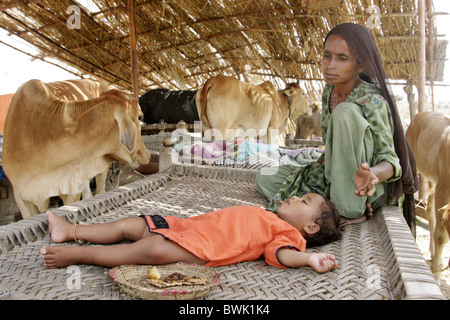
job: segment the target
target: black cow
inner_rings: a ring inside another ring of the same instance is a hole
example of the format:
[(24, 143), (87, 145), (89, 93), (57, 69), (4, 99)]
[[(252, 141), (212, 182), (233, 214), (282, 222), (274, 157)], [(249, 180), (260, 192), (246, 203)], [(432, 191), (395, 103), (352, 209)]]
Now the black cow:
[(164, 89), (153, 89), (155, 90), (150, 90), (139, 98), (139, 102), (144, 116), (144, 122), (147, 124), (156, 124), (160, 122), (160, 120), (164, 120), (165, 123), (174, 124), (178, 123), (180, 120), (184, 120), (188, 124), (192, 124), (200, 119), (197, 110), (195, 100), (196, 91), (185, 90), (175, 91)]

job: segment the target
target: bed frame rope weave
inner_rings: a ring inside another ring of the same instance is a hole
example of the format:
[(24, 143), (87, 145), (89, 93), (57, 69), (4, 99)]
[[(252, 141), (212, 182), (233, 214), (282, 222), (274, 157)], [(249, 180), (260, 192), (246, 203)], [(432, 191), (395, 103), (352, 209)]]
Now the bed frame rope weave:
[[(382, 211), (376, 213), (373, 219), (358, 225), (347, 226), (340, 240), (322, 247), (307, 250), (330, 252), (337, 256), (341, 269), (320, 275), (309, 268), (283, 270), (269, 266), (260, 260), (216, 268), (221, 274), (221, 283), (203, 299), (413, 299), (417, 298), (444, 299), (401, 214), (397, 207), (384, 207)], [(189, 165), (175, 165), (165, 172), (156, 174), (98, 196), (56, 209), (56, 213), (72, 223), (78, 222), (82, 224), (100, 223), (142, 214), (176, 215), (182, 217), (187, 217), (234, 205), (254, 205), (264, 207), (268, 203), (256, 190), (254, 184), (255, 170)], [(109, 268), (87, 265), (80, 265), (78, 271), (81, 278), (78, 289), (70, 281), (73, 270), (66, 268), (48, 270), (43, 267), (39, 252), (41, 246), (54, 245), (50, 239), (45, 213), (32, 218), (0, 227), (0, 299), (130, 299), (108, 275)], [(72, 242), (63, 245), (77, 245)]]

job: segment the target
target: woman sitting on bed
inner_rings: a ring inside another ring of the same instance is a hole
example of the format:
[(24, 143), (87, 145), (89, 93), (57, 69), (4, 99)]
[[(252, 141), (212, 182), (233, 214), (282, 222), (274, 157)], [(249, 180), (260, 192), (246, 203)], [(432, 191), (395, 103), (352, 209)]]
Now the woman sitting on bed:
[(396, 106), (385, 81), (386, 77), (374, 39), (366, 28), (358, 24), (346, 23), (337, 26), (331, 30), (325, 39), (322, 62), (323, 77), (326, 82), (322, 99), (322, 131), (326, 148), (319, 160), (305, 167), (282, 166), (273, 170), (271, 175), (267, 169), (259, 171), (256, 180), (256, 185), (259, 191), (270, 200), (269, 209), (275, 212), (285, 199), (310, 192), (316, 192), (331, 200), (337, 207), (342, 216), (354, 222), (364, 220), (364, 213), (371, 215), (372, 211), (388, 203), (395, 202), (403, 192), (411, 192), (417, 185), (415, 178), (415, 160), (404, 134)]

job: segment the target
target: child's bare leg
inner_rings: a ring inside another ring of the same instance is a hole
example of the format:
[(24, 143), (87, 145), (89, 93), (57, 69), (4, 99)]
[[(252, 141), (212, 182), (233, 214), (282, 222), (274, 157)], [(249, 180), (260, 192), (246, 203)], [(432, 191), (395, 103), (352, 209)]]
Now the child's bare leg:
[(164, 264), (176, 262), (185, 262), (199, 264), (201, 265), (207, 262), (197, 257), (177, 244), (157, 234), (150, 234), (149, 236), (130, 244), (125, 244), (96, 247), (88, 246), (66, 247), (57, 246), (53, 247), (45, 247), (40, 250), (42, 255), (45, 267), (52, 268), (65, 267), (74, 264), (93, 264), (108, 267), (113, 267), (125, 264)]
[(138, 217), (133, 217), (121, 219), (111, 222), (102, 224), (82, 225), (77, 225), (75, 229), (73, 224), (68, 223), (63, 219), (50, 211), (46, 211), (49, 223), (49, 228), (53, 242), (59, 243), (74, 240), (74, 235), (78, 239), (82, 239), (91, 243), (106, 244), (116, 243), (126, 239), (136, 241), (149, 234), (145, 219)]

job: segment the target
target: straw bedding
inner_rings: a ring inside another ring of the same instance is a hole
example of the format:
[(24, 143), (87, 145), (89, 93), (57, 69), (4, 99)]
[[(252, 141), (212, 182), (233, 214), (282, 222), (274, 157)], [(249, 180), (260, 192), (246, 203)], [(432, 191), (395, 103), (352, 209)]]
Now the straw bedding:
[[(398, 208), (385, 207), (382, 212), (377, 212), (372, 220), (361, 224), (346, 227), (341, 240), (312, 250), (334, 253), (339, 261), (340, 269), (320, 275), (309, 268), (283, 270), (269, 266), (260, 260), (215, 268), (221, 275), (221, 283), (201, 299), (382, 299), (443, 298), (428, 267), (422, 257)], [(267, 202), (254, 188), (254, 170), (190, 165), (177, 165), (163, 173), (157, 174), (73, 205), (59, 208), (54, 211), (69, 221), (83, 224), (100, 223), (144, 213), (187, 217), (201, 214), (217, 209), (234, 205), (245, 205), (266, 206)], [(41, 214), (31, 219), (21, 221), (0, 228), (0, 299), (130, 299), (108, 275), (109, 269), (97, 266), (83, 265), (78, 268), (44, 269), (38, 250), (43, 246), (52, 245), (45, 215)], [(78, 275), (80, 282), (71, 282)]]

